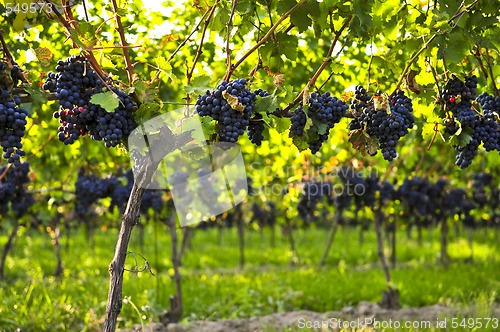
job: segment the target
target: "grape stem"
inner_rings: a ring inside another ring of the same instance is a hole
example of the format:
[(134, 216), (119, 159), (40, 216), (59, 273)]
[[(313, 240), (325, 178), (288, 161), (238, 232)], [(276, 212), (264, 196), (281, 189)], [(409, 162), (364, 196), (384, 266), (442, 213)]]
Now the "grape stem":
[(230, 16), (228, 21), (226, 25), (227, 26), (226, 43), (226, 48), (227, 62), (226, 60), (227, 70), (224, 79), (225, 81), (229, 81), (229, 79), (231, 75), (231, 56), (230, 41), (232, 25), (234, 15), (236, 6), (237, 4), (237, 0), (233, 0), (232, 5)]
[(118, 7), (116, 1), (117, 0), (111, 0), (112, 4), (116, 22), (117, 24), (117, 28), (122, 46), (123, 46), (122, 50), (126, 66), (125, 65), (125, 69), (127, 73), (129, 81), (129, 85), (132, 86), (133, 82), (133, 68), (130, 57), (129, 50), (126, 46), (127, 46), (127, 44), (124, 33), (124, 29), (121, 20), (120, 16), (118, 14)]
[(275, 22), (264, 36), (250, 49), (235, 63), (232, 67), (228, 68), (228, 72), (225, 74), (228, 80), (236, 68), (244, 62), (246, 58), (252, 54), (255, 51), (269, 39), (273, 35), (274, 31), (278, 28), (280, 24), (294, 12), (309, 0), (302, 0), (294, 6), (288, 11), (284, 14)]
[(306, 85), (306, 86), (301, 92), (294, 100), (292, 103), (288, 104), (282, 112), (286, 113), (298, 104), (303, 97), (306, 92), (312, 87), (313, 87), (316, 81), (325, 68), (331, 63), (332, 59), (332, 54), (335, 47), (340, 37), (343, 32), (347, 27), (351, 21), (353, 16), (351, 15), (346, 18), (344, 23), (340, 29), (336, 32), (333, 40), (323, 62), (322, 62), (320, 66)]
[[(4, 32), (3, 30), (0, 30), (0, 42), (1, 42), (4, 54), (8, 61), (10, 61), (12, 65), (17, 65), (11, 53), (10, 52), (6, 43), (3, 36)], [(23, 83), (28, 83), (28, 82), (23, 72), (21, 70), (19, 73), (18, 71), (18, 76)]]
[[(186, 76), (187, 80), (187, 85), (189, 85), (195, 69), (197, 63), (200, 57), (203, 52), (203, 45), (208, 26), (217, 6), (219, 0), (216, 0), (204, 21), (200, 42), (197, 49), (193, 63), (191, 68), (187, 67), (187, 72)], [(190, 97), (187, 92), (185, 99), (186, 101), (186, 105), (189, 105), (190, 101)]]
[[(398, 91), (403, 81), (411, 67), (413, 63), (417, 60), (420, 55), (430, 44), (437, 36), (442, 34), (451, 32), (457, 25), (459, 21), (465, 13), (469, 11), (471, 7), (475, 5), (479, 0), (475, 0), (475, 1), (466, 7), (462, 11), (463, 4), (458, 8), (456, 13), (452, 16), (448, 22), (448, 24), (453, 24), (450, 29), (443, 32), (439, 31), (433, 34), (422, 46), (407, 63), (396, 85), (396, 87), (391, 95), (392, 95)], [(443, 60), (444, 62), (444, 55)]]
[(168, 57), (168, 62), (170, 62), (178, 52), (190, 39), (194, 34), (197, 30), (198, 31), (202, 23), (203, 21), (204, 23), (205, 18), (211, 10), (212, 9), (207, 9), (203, 15), (198, 23), (191, 32), (177, 47), (171, 54), (169, 58)]
[(499, 91), (496, 85), (495, 78), (492, 68), (491, 57), (490, 57), (488, 48), (485, 48), (485, 57), (488, 69), (490, 76), (489, 74), (490, 77), (495, 96), (499, 96)]

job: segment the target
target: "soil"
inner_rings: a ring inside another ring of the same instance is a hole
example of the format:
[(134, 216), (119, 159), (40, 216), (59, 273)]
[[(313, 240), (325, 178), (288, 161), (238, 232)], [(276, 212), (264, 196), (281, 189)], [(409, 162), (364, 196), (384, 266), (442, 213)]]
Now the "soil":
[[(301, 331), (339, 331), (342, 326), (348, 330), (356, 330), (357, 328), (368, 327), (365, 331), (391, 326), (395, 327), (399, 323), (402, 328), (407, 321), (413, 324), (422, 324), (416, 330), (427, 330), (424, 324), (430, 324), (434, 329), (438, 323), (445, 330), (449, 330), (451, 326), (451, 318), (457, 318), (461, 320), (465, 317), (492, 317), (500, 318), (500, 306), (494, 306), (489, 313), (479, 312), (472, 307), (459, 309), (442, 305), (437, 305), (415, 308), (404, 308), (396, 310), (383, 309), (377, 304), (369, 302), (360, 302), (357, 306), (344, 308), (340, 311), (334, 311), (323, 313), (308, 311), (298, 311), (272, 314), (267, 316), (238, 319), (232, 319), (217, 321), (195, 321), (179, 324), (170, 324), (154, 323), (146, 326), (145, 331), (170, 332), (262, 332)], [(141, 325), (135, 328), (126, 332), (141, 331)], [(334, 324), (339, 320), (352, 326)], [(365, 325), (355, 325), (359, 323), (369, 323)], [(321, 321), (326, 324), (321, 328)], [(305, 326), (308, 322), (310, 327)]]

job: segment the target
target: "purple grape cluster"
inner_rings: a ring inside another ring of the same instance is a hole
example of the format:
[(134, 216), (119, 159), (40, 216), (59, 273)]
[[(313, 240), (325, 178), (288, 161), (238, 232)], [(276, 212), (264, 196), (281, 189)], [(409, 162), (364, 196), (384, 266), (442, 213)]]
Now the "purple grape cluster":
[(442, 94), (447, 110), (450, 110), (455, 118), (463, 125), (473, 127), (475, 119), (475, 113), (472, 107), (472, 101), (476, 98), (478, 78), (474, 76), (466, 77), (464, 82), (454, 75), (453, 75), (451, 79), (446, 84), (443, 89)]
[(476, 124), (475, 128), (478, 133), (478, 138), (481, 140), (486, 151), (500, 150), (500, 126), (497, 120), (500, 115), (500, 97), (493, 97), (486, 93), (483, 93), (476, 98), (482, 109), (483, 113), (484, 114), (476, 116)]
[(30, 170), (29, 163), (25, 162), (17, 165), (0, 167), (0, 174), (5, 174), (0, 181), (0, 215), (5, 216), (11, 208), (15, 213), (16, 217), (19, 218), (35, 203), (32, 194), (28, 193), (26, 189), (30, 179), (28, 175)]
[(263, 133), (265, 128), (263, 118), (261, 114), (256, 114), (250, 121), (247, 133), (249, 138), (252, 143), (258, 146), (260, 146), (264, 138), (264, 137)]
[(250, 124), (250, 118), (254, 111), (254, 104), (258, 95), (263, 96), (266, 94), (261, 90), (252, 92), (246, 88), (248, 82), (244, 79), (237, 79), (230, 82), (223, 81), (214, 91), (207, 91), (206, 94), (199, 96), (196, 102), (196, 111), (201, 116), (208, 116), (217, 121), (218, 134), (220, 141), (225, 142), (236, 143), (238, 139), (247, 129)]
[(106, 179), (101, 179), (93, 174), (86, 174), (84, 168), (80, 168), (77, 179), (75, 183), (75, 213), (79, 219), (84, 220), (91, 214), (93, 213), (92, 205), (98, 202), (99, 199), (110, 196), (112, 189), (110, 185), (111, 183)]
[(397, 157), (396, 147), (399, 140), (406, 135), (413, 126), (415, 120), (413, 113), (412, 102), (410, 98), (406, 96), (403, 91), (398, 91), (387, 100), (388, 105), (382, 105), (382, 107), (377, 109), (373, 100), (375, 98), (384, 99), (379, 92), (372, 98), (363, 87), (357, 85), (354, 99), (351, 106), (357, 116), (349, 123), (349, 130), (365, 130), (368, 135), (378, 140), (382, 154), (385, 160), (390, 161)]
[(329, 92), (325, 92), (324, 94), (314, 93), (311, 94), (308, 101), (309, 104), (308, 115), (312, 120), (313, 126), (316, 124), (326, 124), (326, 134), (319, 134), (317, 139), (309, 143), (309, 148), (313, 154), (319, 151), (324, 141), (328, 140), (328, 133), (344, 116), (349, 107), (345, 102), (335, 97), (331, 96)]
[[(308, 99), (308, 103), (307, 118), (302, 105), (300, 105), (295, 109), (291, 118), (291, 122), (290, 137), (299, 136), (299, 137), (303, 136), (306, 122), (308, 116), (312, 121), (311, 130), (317, 135), (310, 135), (310, 137), (314, 137), (314, 139), (308, 139), (308, 144), (310, 151), (314, 154), (319, 151), (322, 145), (329, 137), (329, 132), (344, 116), (349, 108), (347, 104), (338, 98), (331, 96), (329, 92), (322, 94), (312, 92)], [(320, 133), (320, 126), (325, 126), (325, 131), (327, 132)]]
[[(446, 122), (445, 132), (451, 135), (456, 134), (458, 127), (454, 119), (456, 119), (464, 126), (471, 130), (471, 140), (464, 146), (453, 146), (458, 153), (456, 157), (456, 165), (461, 168), (465, 168), (469, 166), (477, 154), (478, 149), (482, 142), (485, 151), (500, 150), (500, 126), (497, 119), (500, 109), (500, 98), (491, 96), (486, 93), (481, 94), (476, 99), (477, 89), (477, 80), (476, 76), (466, 77), (463, 82), (454, 75), (445, 85), (442, 95), (446, 108), (452, 112), (453, 118)], [(482, 108), (482, 112), (474, 111), (473, 106), (474, 97)]]
[(138, 109), (137, 105), (124, 91), (112, 86), (112, 81), (103, 77), (119, 99), (119, 106), (112, 112), (108, 112), (98, 105), (91, 104), (90, 100), (93, 95), (101, 92), (104, 87), (103, 82), (83, 56), (72, 56), (64, 60), (59, 61), (56, 67), (57, 73), (49, 73), (46, 81), (43, 86), (44, 89), (55, 93), (60, 105), (60, 110), (55, 112), (54, 117), (60, 121), (58, 138), (65, 144), (72, 144), (81, 136), (90, 135), (93, 140), (103, 140), (106, 147), (114, 147), (130, 134), (136, 126), (134, 119), (134, 112)]
[[(20, 106), (21, 101), (18, 95), (12, 95), (9, 90), (10, 84), (0, 80), (0, 144), (3, 150), (3, 156), (9, 163), (13, 163), (17, 166), (21, 165), (20, 159), (25, 155), (25, 151), (22, 150), (22, 140), (26, 128), (28, 112)], [(4, 62), (0, 62), (0, 76), (5, 77), (9, 75), (16, 84), (19, 78), (17, 73), (21, 71), (16, 64), (11, 70), (11, 75), (7, 71), (7, 64)]]

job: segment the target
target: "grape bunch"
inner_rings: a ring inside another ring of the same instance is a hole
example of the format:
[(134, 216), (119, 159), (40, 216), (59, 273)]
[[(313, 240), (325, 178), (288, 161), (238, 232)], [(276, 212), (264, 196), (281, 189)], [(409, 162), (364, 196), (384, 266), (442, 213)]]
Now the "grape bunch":
[(99, 200), (99, 199), (110, 196), (111, 188), (109, 179), (101, 179), (93, 174), (86, 174), (84, 168), (80, 168), (77, 179), (75, 183), (75, 213), (79, 219), (85, 220), (92, 211), (91, 206)]
[(451, 111), (454, 117), (463, 125), (473, 127), (475, 120), (475, 113), (472, 107), (472, 102), (476, 97), (476, 91), (478, 80), (475, 76), (466, 77), (464, 82), (454, 75), (445, 85), (442, 92), (442, 97), (445, 103), (446, 109)]
[(18, 83), (20, 70), (16, 64), (9, 73), (7, 70), (8, 68), (6, 62), (0, 62), (0, 144), (3, 150), (3, 156), (9, 163), (13, 163), (17, 166), (21, 165), (20, 159), (26, 154), (22, 149), (22, 138), (25, 132), (27, 121), (28, 112), (20, 106), (21, 101), (18, 95), (11, 95), (9, 88)]
[(309, 102), (308, 116), (312, 119), (313, 126), (316, 124), (326, 124), (326, 133), (322, 134), (317, 133), (319, 137), (315, 140), (309, 143), (309, 148), (313, 154), (319, 151), (324, 141), (328, 140), (328, 133), (342, 118), (345, 114), (349, 106), (341, 100), (331, 96), (329, 92), (327, 92), (321, 95), (317, 93), (312, 93), (309, 98), (308, 102)]
[(258, 146), (260, 146), (264, 138), (263, 133), (265, 128), (263, 118), (261, 114), (256, 114), (250, 121), (247, 133), (249, 138), (252, 143)]
[[(500, 150), (500, 126), (498, 122), (498, 116), (500, 109), (500, 98), (491, 96), (486, 93), (481, 94), (476, 99), (477, 89), (477, 79), (475, 76), (467, 77), (463, 82), (454, 75), (447, 83), (443, 90), (442, 94), (446, 107), (461, 124), (471, 130), (471, 140), (464, 146), (453, 146), (458, 153), (456, 157), (456, 165), (462, 168), (468, 167), (472, 162), (477, 153), (479, 147), (482, 143), (486, 151)], [(445, 132), (451, 135), (455, 134), (458, 130), (458, 126), (453, 119), (447, 119)], [(483, 112), (476, 112), (473, 108), (474, 97), (481, 107)]]
[(21, 217), (29, 208), (30, 206), (34, 204), (34, 199), (32, 195), (26, 191), (28, 183), (30, 182), (29, 174), (30, 168), (29, 163), (25, 162), (17, 165), (0, 167), (0, 174), (5, 174), (0, 181), (0, 215), (3, 216), (7, 214), (10, 208), (15, 212), (17, 218)]
[(331, 200), (333, 192), (333, 187), (331, 183), (323, 180), (310, 180), (303, 183), (302, 191), (302, 195), (298, 202), (297, 207), (299, 216), (305, 221), (309, 222), (312, 220), (316, 220), (317, 218), (314, 213), (316, 209), (317, 204), (324, 199)]
[[(245, 79), (238, 79), (230, 82), (223, 81), (214, 91), (207, 91), (206, 94), (199, 96), (196, 102), (196, 111), (201, 116), (208, 116), (217, 121), (218, 134), (220, 141), (225, 142), (236, 143), (239, 137), (246, 131), (250, 124), (250, 117), (254, 110), (254, 104), (258, 95), (263, 96), (266, 94), (263, 90), (252, 92), (246, 88), (247, 82)], [(258, 133), (260, 129), (253, 126), (252, 130), (252, 136), (255, 136), (254, 141), (259, 142), (260, 135), (253, 135), (254, 133)]]
[[(65, 145), (72, 144), (81, 136), (90, 135), (93, 140), (104, 140), (106, 147), (114, 147), (130, 134), (136, 126), (134, 119), (134, 113), (138, 108), (136, 104), (124, 91), (112, 86), (112, 81), (107, 78), (101, 79), (88, 63), (84, 56), (72, 56), (64, 60), (59, 61), (56, 67), (57, 73), (49, 73), (46, 81), (42, 87), (46, 90), (55, 93), (60, 105), (60, 110), (54, 113), (54, 118), (59, 119), (60, 123), (58, 137)], [(101, 92), (104, 86), (103, 79), (110, 86), (112, 91), (119, 98), (119, 106), (112, 112), (108, 112), (98, 105), (91, 104), (90, 100), (93, 95)]]
[[(311, 133), (315, 133), (316, 135), (311, 134), (310, 137), (314, 137), (314, 139), (308, 139), (308, 144), (310, 151), (314, 154), (319, 151), (322, 145), (328, 138), (328, 133), (344, 116), (349, 106), (341, 100), (335, 97), (332, 97), (329, 92), (322, 94), (312, 92), (308, 99), (308, 104), (307, 117), (304, 111), (303, 106), (299, 105), (294, 111), (291, 117), (291, 122), (290, 137), (302, 137), (308, 117), (312, 120), (312, 125), (310, 129)], [(325, 127), (320, 131), (320, 126)]]
[(355, 96), (353, 101), (350, 106), (355, 112), (356, 117), (349, 123), (349, 130), (365, 130), (369, 136), (378, 140), (382, 154), (385, 160), (392, 160), (397, 157), (396, 148), (397, 143), (401, 137), (404, 137), (413, 126), (415, 120), (413, 113), (412, 102), (410, 98), (406, 96), (402, 90), (398, 91), (393, 95), (387, 98), (380, 92), (371, 97), (363, 87), (357, 86), (355, 92)]
[[(493, 177), (491, 174), (482, 172), (484, 173), (475, 173), (473, 177), (472, 194), (472, 198), (477, 205), (483, 208), (487, 204), (489, 198), (486, 189), (487, 186), (491, 186), (493, 183)], [(493, 185), (491, 189), (495, 188)]]
[(495, 97), (491, 96), (486, 93), (483, 93), (477, 97), (477, 101), (481, 106), (483, 113), (482, 115), (477, 115), (476, 128), (475, 128), (478, 133), (478, 138), (481, 140), (486, 151), (496, 150), (500, 151), (500, 126), (497, 121), (500, 114), (500, 97)]
[[(247, 133), (250, 140), (254, 145), (260, 146), (264, 138), (263, 133), (265, 129), (263, 118), (261, 114), (257, 113), (250, 120), (248, 127)], [(262, 89), (258, 89), (254, 91), (256, 96), (265, 97), (270, 95), (270, 93)]]
[(481, 106), (483, 112), (490, 111), (488, 112), (493, 112), (500, 116), (500, 96), (496, 96), (496, 97), (489, 95), (490, 94), (484, 92), (477, 97), (476, 100)]

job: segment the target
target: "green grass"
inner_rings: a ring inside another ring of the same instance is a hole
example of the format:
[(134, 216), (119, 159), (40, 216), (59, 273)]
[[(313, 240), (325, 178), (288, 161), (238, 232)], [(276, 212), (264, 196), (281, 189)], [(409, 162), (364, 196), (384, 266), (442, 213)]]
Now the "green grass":
[[(238, 318), (302, 309), (322, 312), (334, 310), (363, 301), (379, 301), (386, 284), (377, 260), (374, 231), (366, 231), (364, 244), (359, 243), (357, 230), (340, 228), (325, 268), (317, 268), (328, 234), (323, 230), (313, 228), (296, 232), (295, 236), (301, 261), (293, 266), (289, 264), (293, 257), (286, 238), (278, 231), (275, 248), (270, 247), (268, 233), (248, 231), (246, 237), (246, 265), (243, 270), (238, 267), (239, 257), (238, 240), (235, 230), (224, 230), (222, 243), (218, 244), (218, 230), (195, 231), (191, 249), (186, 253), (182, 267), (184, 306), (184, 320)], [(116, 230), (96, 231), (92, 248), (84, 230), (73, 231), (69, 238), (62, 236), (64, 275), (60, 278), (50, 277), (55, 268), (54, 252), (48, 235), (31, 230), (20, 234), (13, 251), (7, 259), (6, 280), (0, 281), (0, 330), (13, 330), (21, 326), (24, 331), (88, 331), (99, 330), (105, 310), (109, 277), (107, 269), (112, 256), (117, 234)], [(451, 233), (449, 252), (453, 262), (447, 270), (437, 264), (439, 254), (438, 230), (429, 233), (425, 230), (422, 245), (414, 239), (408, 239), (405, 232), (398, 233), (398, 267), (392, 271), (393, 282), (400, 288), (402, 306), (421, 306), (439, 303), (460, 306), (478, 302), (484, 307), (500, 299), (500, 245), (494, 231), (479, 231), (474, 234), (474, 263), (465, 263), (471, 252), (465, 239)], [(174, 293), (168, 231), (161, 225), (150, 225), (145, 228), (144, 247), (140, 248), (137, 228), (134, 232), (130, 250), (143, 255), (152, 266), (155, 277), (147, 273), (125, 273), (124, 292), (125, 300), (118, 327), (125, 327), (157, 320), (157, 315), (168, 307), (169, 297)], [(4, 233), (0, 238), (0, 245), (4, 244), (7, 238)]]

